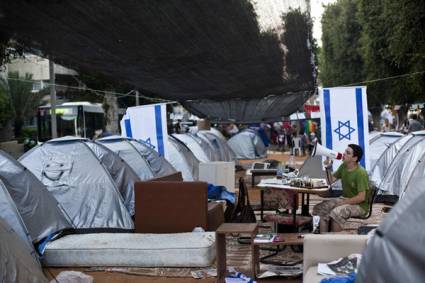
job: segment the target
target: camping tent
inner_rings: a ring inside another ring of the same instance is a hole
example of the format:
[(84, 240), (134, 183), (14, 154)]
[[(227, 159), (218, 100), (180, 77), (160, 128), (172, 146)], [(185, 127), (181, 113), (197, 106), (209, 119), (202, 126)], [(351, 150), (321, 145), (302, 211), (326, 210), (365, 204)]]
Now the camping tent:
[(323, 168), (322, 160), (322, 156), (309, 156), (304, 162), (299, 171), (299, 172), (298, 176), (301, 177), (318, 178), (325, 179), (326, 178), (326, 174)]
[(235, 155), (234, 153), (225, 140), (222, 139), (215, 134), (210, 131), (202, 130), (197, 132), (197, 136), (204, 140), (208, 142), (210, 146), (217, 154), (218, 161), (234, 161), (235, 159)]
[(163, 157), (158, 154), (157, 152), (141, 142), (135, 140), (130, 138), (118, 136), (112, 136), (104, 138), (95, 141), (105, 146), (116, 153), (134, 170), (141, 180), (146, 180), (171, 174), (176, 172), (175, 168)]
[(396, 132), (384, 132), (373, 135), (369, 140), (369, 152), (370, 168), (373, 168), (377, 161), (386, 149), (388, 148), (395, 142), (403, 136), (403, 134)]
[(64, 137), (62, 138), (54, 139), (34, 148), (21, 157), (19, 161), (31, 171), (47, 188), (60, 203), (77, 229), (96, 229), (109, 230), (113, 229), (126, 230), (134, 229), (131, 217), (124, 204), (121, 196), (112, 178), (88, 146), (84, 143), (85, 139), (73, 137)]
[(124, 204), (131, 215), (134, 215), (135, 210), (134, 189), (134, 182), (141, 180), (138, 176), (128, 164), (117, 154), (112, 151), (103, 145), (98, 143), (93, 142), (89, 140), (85, 140), (85, 144), (90, 148), (103, 165), (108, 171), (122, 196)]
[(228, 140), (228, 144), (235, 154), (237, 159), (252, 159), (265, 158), (267, 154), (267, 150), (262, 140), (256, 131), (251, 129), (245, 129), (234, 136)]
[(379, 185), (379, 188), (391, 194), (401, 196), (410, 181), (411, 177), (415, 170), (422, 169), (421, 163), (424, 161), (425, 155), (425, 131), (411, 133), (411, 138), (403, 146), (395, 157), (388, 168), (382, 181)]
[(369, 175), (370, 179), (378, 188), (381, 182), (385, 175), (393, 160), (405, 143), (406, 143), (414, 136), (410, 135), (405, 135), (407, 136), (402, 137), (392, 144), (384, 151), (371, 169)]
[(175, 168), (182, 173), (182, 176), (185, 181), (194, 181), (198, 180), (199, 172), (199, 161), (188, 147), (184, 143), (177, 139), (172, 136), (168, 136), (168, 142), (169, 146), (167, 156), (168, 160), (173, 166)]
[(32, 243), (32, 240), (18, 211), (15, 204), (9, 194), (4, 184), (0, 179), (0, 217), (15, 231), (16, 235), (20, 238), (22, 242), (22, 246), (35, 258), (37, 258), (37, 256)]
[(209, 131), (223, 140), (227, 140), (226, 139), (222, 133), (217, 129), (213, 127), (211, 127)]
[(0, 282), (21, 282), (44, 283), (48, 282), (43, 273), (41, 267), (38, 263), (26, 248), (26, 244), (15, 232), (14, 228), (9, 225), (0, 216)]
[(205, 162), (218, 161), (218, 154), (210, 146), (208, 142), (194, 135), (194, 134), (187, 133), (185, 134), (173, 134), (172, 136), (185, 144), (193, 153), (200, 162)]
[(57, 200), (49, 193), (44, 185), (29, 171), (12, 157), (0, 150), (0, 180), (2, 180), (8, 193), (16, 206), (20, 216), (31, 237), (32, 241), (37, 242), (50, 235), (68, 228), (72, 228), (70, 221), (65, 215), (63, 208), (59, 205)]
[[(375, 235), (370, 239), (362, 256), (361, 262), (359, 266), (356, 282), (373, 283), (400, 282), (422, 282), (425, 277), (425, 271), (424, 267), (425, 257), (424, 241), (425, 237), (425, 229), (422, 228), (425, 221), (425, 190), (423, 190), (423, 183), (424, 177), (421, 183), (416, 183), (417, 187), (407, 190), (404, 198), (400, 199), (376, 230)], [(424, 171), (422, 166), (422, 176)]]

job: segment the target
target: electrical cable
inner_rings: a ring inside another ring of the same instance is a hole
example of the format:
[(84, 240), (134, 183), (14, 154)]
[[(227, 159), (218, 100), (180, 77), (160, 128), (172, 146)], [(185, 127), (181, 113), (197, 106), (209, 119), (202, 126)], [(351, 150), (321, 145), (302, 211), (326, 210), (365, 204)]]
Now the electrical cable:
[(359, 82), (343, 85), (339, 86), (341, 87), (345, 87), (359, 85), (364, 84), (377, 82), (386, 80), (395, 79), (412, 76), (425, 73), (425, 69), (424, 71), (420, 71), (401, 75), (393, 76), (382, 78), (375, 79), (366, 81)]
[[(101, 95), (112, 94), (121, 97), (134, 97), (137, 95), (132, 95), (130, 94), (136, 91), (132, 90), (127, 93), (120, 93), (111, 91), (99, 90), (94, 89), (86, 87), (80, 87), (72, 86), (57, 84), (53, 84), (45, 82), (43, 82), (44, 85), (51, 86), (61, 87), (66, 88), (79, 90), (88, 91), (92, 92), (97, 95)], [(150, 101), (154, 101), (168, 103), (173, 103), (176, 101), (172, 101), (160, 98), (154, 98), (142, 95), (139, 94), (139, 97)], [(36, 82), (34, 80), (30, 80), (17, 78), (9, 78), (9, 77), (6, 79), (10, 80), (26, 82), (32, 83)]]

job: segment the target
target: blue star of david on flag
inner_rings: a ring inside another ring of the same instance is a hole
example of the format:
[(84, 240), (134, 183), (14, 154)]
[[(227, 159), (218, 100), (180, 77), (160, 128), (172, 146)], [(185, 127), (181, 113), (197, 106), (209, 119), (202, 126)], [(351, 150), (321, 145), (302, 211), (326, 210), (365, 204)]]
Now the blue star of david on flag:
[(339, 141), (343, 140), (344, 139), (351, 140), (351, 134), (356, 130), (350, 126), (350, 120), (348, 120), (345, 122), (338, 121), (338, 128), (337, 128), (333, 131), (338, 134)]
[(155, 146), (151, 143), (151, 139), (150, 137), (145, 140), (141, 139), (142, 142), (149, 147), (153, 149), (155, 149)]

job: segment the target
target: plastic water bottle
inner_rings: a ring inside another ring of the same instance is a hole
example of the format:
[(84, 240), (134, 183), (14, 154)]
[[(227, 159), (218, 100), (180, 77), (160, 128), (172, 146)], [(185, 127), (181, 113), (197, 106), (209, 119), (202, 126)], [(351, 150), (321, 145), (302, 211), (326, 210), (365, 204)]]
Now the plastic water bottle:
[(283, 177), (283, 167), (281, 163), (280, 162), (277, 168), (276, 174), (276, 178), (278, 179), (282, 179)]
[(313, 222), (313, 234), (320, 234), (320, 216), (315, 215), (312, 220)]

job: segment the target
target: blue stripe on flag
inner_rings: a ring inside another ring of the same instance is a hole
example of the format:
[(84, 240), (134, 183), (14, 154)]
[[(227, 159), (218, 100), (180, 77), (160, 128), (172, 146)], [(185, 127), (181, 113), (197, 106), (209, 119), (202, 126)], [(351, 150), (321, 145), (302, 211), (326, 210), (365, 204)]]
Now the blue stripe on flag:
[[(363, 150), (364, 153), (365, 151), (364, 130), (364, 128), (363, 109), (362, 98), (362, 89), (360, 88), (356, 88), (356, 100), (357, 118), (358, 138), (359, 145)], [(360, 163), (365, 169), (365, 156), (363, 153), (363, 156), (361, 160), (360, 159)]]
[(130, 119), (126, 119), (125, 121), (124, 119), (126, 134), (127, 137), (132, 138), (132, 134), (131, 125)]
[(156, 129), (157, 143), (158, 147), (158, 151), (161, 156), (164, 156), (164, 139), (162, 131), (162, 127), (161, 110), (161, 105), (155, 105), (155, 115)]
[(323, 90), (324, 100), (325, 115), (326, 127), (326, 147), (330, 149), (332, 149), (333, 144), (332, 139), (332, 134), (330, 106), (330, 94), (329, 89), (325, 89)]

